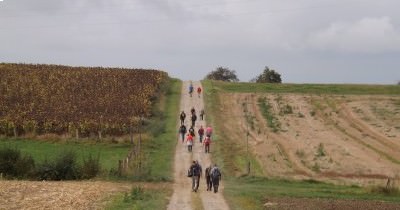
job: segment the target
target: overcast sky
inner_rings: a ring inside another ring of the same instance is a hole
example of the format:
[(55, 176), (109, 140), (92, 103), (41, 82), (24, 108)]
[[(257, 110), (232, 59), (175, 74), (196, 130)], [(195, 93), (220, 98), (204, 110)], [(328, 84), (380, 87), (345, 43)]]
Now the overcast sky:
[(282, 74), (283, 83), (359, 83), (394, 84), (400, 81), (400, 0), (394, 0), (203, 0), (16, 0), (0, 0), (0, 62), (46, 63), (79, 66), (99, 66), (160, 69), (168, 72), (170, 76), (186, 80), (200, 80), (209, 72), (220, 66), (235, 70), (241, 81), (248, 81), (261, 73), (266, 65)]

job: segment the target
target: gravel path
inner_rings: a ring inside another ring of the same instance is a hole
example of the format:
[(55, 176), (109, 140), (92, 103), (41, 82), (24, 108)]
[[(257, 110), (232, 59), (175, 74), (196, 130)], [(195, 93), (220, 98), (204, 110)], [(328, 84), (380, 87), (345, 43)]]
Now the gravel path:
[[(211, 154), (205, 154), (203, 146), (198, 140), (198, 136), (196, 135), (192, 153), (187, 151), (186, 143), (182, 143), (180, 139), (177, 139), (174, 167), (174, 183), (173, 187), (174, 191), (168, 206), (168, 210), (177, 210), (206, 209), (224, 210), (229, 208), (223, 196), (223, 188), (224, 190), (223, 182), (220, 183), (219, 192), (215, 193), (206, 190), (206, 186), (204, 174), (205, 168), (211, 164), (212, 144), (211, 145)], [(200, 111), (200, 110), (204, 108), (203, 95), (198, 97), (196, 90), (192, 97), (188, 94), (188, 89), (190, 82), (183, 82), (181, 102), (180, 105), (182, 110), (184, 110), (187, 116), (186, 119), (185, 124), (189, 129), (190, 119), (190, 109), (194, 107), (198, 116)], [(197, 193), (192, 192), (191, 187), (191, 179), (186, 176), (187, 170), (190, 166), (192, 160), (198, 160), (204, 170), (200, 182), (200, 186)], [(196, 123), (195, 130), (197, 135), (197, 130), (200, 128), (200, 125), (207, 126), (206, 121), (201, 121), (199, 115)], [(195, 90), (202, 84), (198, 81), (194, 81), (193, 84)], [(197, 202), (199, 200), (202, 202)]]

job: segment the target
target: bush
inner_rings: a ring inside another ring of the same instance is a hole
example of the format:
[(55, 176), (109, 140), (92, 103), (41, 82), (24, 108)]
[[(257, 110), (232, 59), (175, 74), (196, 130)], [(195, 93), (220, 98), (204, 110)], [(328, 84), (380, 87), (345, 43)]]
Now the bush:
[(20, 150), (16, 148), (4, 148), (0, 149), (0, 173), (3, 173), (5, 177), (10, 178), (10, 177), (17, 178), (27, 178), (32, 176), (34, 171), (35, 165), (33, 158), (29, 155), (26, 155), (22, 156)]
[(77, 156), (75, 152), (71, 151), (64, 151), (58, 155), (56, 159), (52, 160), (47, 159), (39, 165), (35, 166), (35, 162), (31, 155), (22, 155), (20, 150), (16, 148), (0, 148), (0, 173), (2, 173), (5, 178), (14, 178), (21, 179), (25, 178), (41, 180), (68, 180), (89, 179), (98, 175), (101, 170), (100, 160), (99, 156), (95, 157), (91, 155), (83, 159), (83, 164), (80, 166), (76, 159)]
[(81, 172), (82, 174), (82, 179), (88, 179), (93, 178), (97, 176), (101, 170), (99, 154), (97, 157), (94, 157), (90, 154), (88, 157), (83, 159), (83, 164)]
[(64, 180), (73, 180), (80, 179), (81, 175), (81, 169), (80, 171), (76, 159), (76, 154), (72, 151), (65, 151), (59, 155), (54, 161), (50, 161), (46, 160), (38, 167), (37, 172), (37, 178), (41, 180), (57, 180), (55, 181)]

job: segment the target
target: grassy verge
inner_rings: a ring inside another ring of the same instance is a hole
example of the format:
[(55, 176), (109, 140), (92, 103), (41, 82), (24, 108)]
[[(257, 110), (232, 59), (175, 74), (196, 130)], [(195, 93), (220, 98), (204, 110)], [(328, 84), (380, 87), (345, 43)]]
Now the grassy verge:
[(133, 187), (131, 191), (127, 193), (122, 193), (114, 197), (111, 201), (104, 209), (110, 210), (119, 209), (117, 210), (130, 209), (134, 210), (145, 209), (163, 209), (168, 203), (167, 195), (171, 194), (171, 189), (169, 188), (151, 189), (147, 189), (140, 186), (135, 186), (137, 187)]
[(229, 203), (231, 204), (232, 209), (263, 209), (263, 205), (268, 198), (275, 197), (311, 198), (318, 198), (362, 200), (375, 200), (393, 202), (400, 202), (400, 198), (398, 193), (387, 195), (383, 193), (375, 192), (369, 189), (363, 188), (356, 186), (343, 186), (324, 183), (311, 180), (307, 181), (270, 180), (266, 178), (246, 177), (239, 178), (228, 180), (228, 187), (225, 188), (225, 193)]
[[(150, 138), (143, 142), (143, 151), (146, 163), (143, 169), (145, 171), (139, 176), (134, 178), (134, 180), (151, 181), (172, 181), (173, 173), (173, 161), (176, 141), (177, 127), (177, 117), (179, 114), (179, 106), (181, 94), (181, 90), (182, 82), (178, 80), (171, 80), (167, 91), (165, 97), (161, 97), (159, 102), (156, 106), (157, 114), (155, 121), (151, 122), (148, 128), (152, 133)], [(108, 205), (106, 209), (165, 209), (168, 203), (168, 197), (171, 196), (172, 188), (160, 185), (160, 187), (156, 189), (145, 189), (138, 187), (134, 187), (130, 193), (121, 194), (113, 198), (112, 202)], [(157, 129), (153, 130), (155, 126)]]
[(144, 178), (144, 180), (149, 181), (172, 181), (173, 167), (173, 161), (176, 142), (177, 130), (177, 116), (179, 116), (179, 107), (181, 94), (181, 90), (182, 82), (175, 79), (171, 81), (169, 89), (166, 94), (166, 97), (163, 98), (160, 104), (161, 105), (160, 110), (164, 116), (157, 120), (165, 125), (161, 126), (163, 127), (162, 132), (154, 135), (153, 139), (144, 143), (144, 153), (148, 160), (147, 166), (149, 171)]
[(400, 85), (369, 85), (347, 84), (269, 84), (247, 83), (234, 83), (214, 81), (213, 80), (212, 84), (214, 88), (223, 90), (231, 92), (259, 92), (282, 93), (295, 93), (318, 94), (372, 94), (395, 95), (400, 95)]

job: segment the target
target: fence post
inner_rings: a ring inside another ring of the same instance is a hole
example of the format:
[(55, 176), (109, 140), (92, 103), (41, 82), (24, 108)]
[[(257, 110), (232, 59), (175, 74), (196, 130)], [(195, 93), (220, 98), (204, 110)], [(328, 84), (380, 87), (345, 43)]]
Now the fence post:
[(18, 137), (17, 130), (16, 126), (14, 126), (13, 131), (15, 139), (16, 138)]
[(75, 135), (76, 139), (79, 139), (79, 130), (77, 129), (75, 129)]

